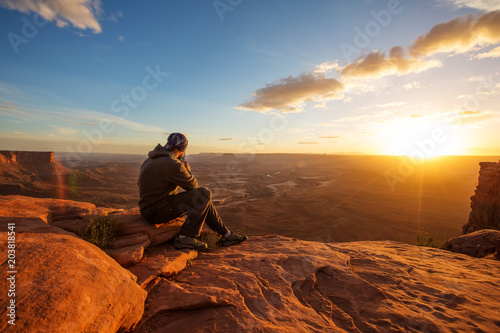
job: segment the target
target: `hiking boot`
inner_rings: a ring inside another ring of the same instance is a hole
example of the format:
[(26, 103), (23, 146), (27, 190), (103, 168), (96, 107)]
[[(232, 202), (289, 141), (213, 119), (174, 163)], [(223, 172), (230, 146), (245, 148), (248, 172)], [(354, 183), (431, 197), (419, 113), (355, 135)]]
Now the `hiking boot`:
[(207, 244), (196, 239), (191, 237), (186, 236), (181, 238), (180, 238), (178, 234), (175, 238), (174, 242), (174, 246), (177, 250), (182, 249), (191, 249), (200, 251), (205, 250), (208, 248)]
[(233, 232), (232, 232), (230, 236), (228, 237), (222, 236), (219, 242), (221, 246), (230, 246), (235, 244), (240, 243), (248, 239), (249, 238), (245, 235), (240, 235)]

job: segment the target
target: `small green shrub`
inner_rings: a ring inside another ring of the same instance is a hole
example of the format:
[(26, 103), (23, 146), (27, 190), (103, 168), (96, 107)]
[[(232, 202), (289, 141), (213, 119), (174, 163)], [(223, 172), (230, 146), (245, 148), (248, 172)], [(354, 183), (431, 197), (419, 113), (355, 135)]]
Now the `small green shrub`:
[(206, 252), (210, 252), (214, 251), (217, 247), (217, 245), (218, 240), (219, 242), (220, 236), (212, 232), (208, 231), (202, 231), (199, 238), (200, 240), (201, 241), (206, 243), (208, 247), (205, 251)]
[(104, 250), (108, 248), (111, 242), (115, 241), (115, 235), (118, 228), (119, 222), (116, 216), (102, 215), (98, 215), (91, 218), (89, 224), (83, 229), (81, 233), (83, 239), (95, 245)]
[(429, 233), (425, 231), (423, 227), (422, 227), (417, 235), (417, 246), (430, 247), (434, 248), (443, 249), (446, 242), (444, 238), (442, 236), (438, 237), (432, 237)]

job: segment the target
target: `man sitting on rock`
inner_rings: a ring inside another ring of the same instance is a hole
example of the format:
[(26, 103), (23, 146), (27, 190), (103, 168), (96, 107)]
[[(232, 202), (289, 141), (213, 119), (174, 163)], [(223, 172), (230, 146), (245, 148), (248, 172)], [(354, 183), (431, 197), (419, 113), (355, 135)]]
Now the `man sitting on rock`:
[[(198, 250), (207, 250), (207, 244), (198, 240), (204, 223), (221, 236), (220, 245), (227, 246), (242, 242), (247, 239), (247, 235), (240, 235), (229, 231), (217, 212), (211, 200), (211, 193), (206, 187), (198, 187), (198, 181), (192, 173), (188, 162), (181, 162), (189, 142), (182, 133), (171, 133), (164, 147), (159, 144), (148, 155), (141, 167), (138, 184), (140, 192), (140, 199), (139, 203), (141, 215), (150, 222), (156, 224), (163, 223), (185, 215), (185, 221), (174, 241), (174, 245), (176, 249), (188, 248)], [(177, 193), (179, 185), (185, 192)]]

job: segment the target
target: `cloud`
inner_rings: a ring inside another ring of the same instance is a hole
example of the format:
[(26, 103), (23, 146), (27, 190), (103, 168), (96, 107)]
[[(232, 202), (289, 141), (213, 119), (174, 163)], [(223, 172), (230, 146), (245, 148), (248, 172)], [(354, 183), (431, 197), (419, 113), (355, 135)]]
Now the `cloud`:
[(500, 11), (494, 11), (483, 14), (469, 15), (458, 17), (448, 22), (436, 25), (426, 34), (418, 37), (409, 48), (410, 54), (414, 57), (419, 57), (432, 55), (438, 53), (449, 53), (453, 52), (458, 53), (464, 53), (473, 49), (478, 45), (482, 47), (500, 42)]
[(121, 35), (117, 38), (122, 42), (125, 40), (125, 37)]
[(335, 136), (324, 136), (318, 138), (320, 139), (337, 139), (341, 137), (341, 135), (337, 135)]
[(490, 0), (442, 0), (442, 2), (450, 3), (450, 4), (454, 5), (459, 8), (465, 7), (483, 10), (487, 11), (491, 11), (500, 9), (500, 4), (498, 1)]
[(90, 29), (99, 34), (102, 30), (95, 16), (101, 13), (101, 0), (67, 0), (63, 1), (57, 0), (46, 0), (42, 1), (34, 0), (0, 0), (0, 5), (15, 10), (25, 13), (34, 12), (49, 21), (55, 21), (59, 27), (67, 26), (69, 21), (75, 27), (81, 29)]
[(80, 124), (88, 126), (95, 126), (101, 122), (110, 123), (117, 126), (121, 126), (132, 131), (152, 133), (163, 133), (166, 131), (159, 127), (144, 124), (125, 119), (112, 114), (108, 114), (96, 111), (84, 109), (63, 108), (59, 108), (56, 110), (30, 106), (24, 106), (14, 110), (4, 111), (0, 107), (0, 115), (6, 116), (12, 118), (20, 119), (25, 121), (44, 120), (52, 120), (69, 123)]
[(436, 60), (425, 60), (405, 57), (404, 51), (402, 47), (398, 46), (392, 48), (390, 51), (389, 56), (386, 56), (384, 52), (375, 51), (363, 57), (357, 59), (356, 61), (345, 66), (342, 72), (342, 77), (380, 77), (390, 75), (402, 75), (410, 73), (418, 73), (434, 67), (439, 67), (443, 64)]
[(56, 126), (51, 126), (59, 133), (65, 135), (69, 135), (74, 134), (78, 132), (78, 130), (73, 128), (74, 129), (70, 129)]
[(484, 116), (488, 114), (490, 114), (490, 112), (482, 111), (462, 111), (458, 112), (458, 114), (459, 116), (464, 118), (473, 117), (477, 117)]
[(405, 105), (408, 103), (406, 102), (389, 102), (391, 103), (380, 104), (376, 104), (375, 107), (379, 108), (396, 107), (400, 106)]
[(263, 113), (272, 111), (274, 109), (284, 112), (301, 112), (305, 101), (320, 101), (330, 100), (338, 97), (345, 86), (337, 79), (327, 77), (323, 74), (304, 73), (297, 77), (293, 77), (283, 78), (276, 82), (258, 90), (253, 94), (253, 100), (240, 104), (236, 109), (257, 111)]
[(456, 123), (457, 123), (463, 126), (470, 125), (477, 127), (480, 123), (489, 125), (492, 121), (496, 121), (500, 120), (500, 119), (496, 113), (489, 111), (462, 111), (458, 112), (452, 112), (448, 115), (453, 119), (455, 119)]
[(226, 138), (220, 138), (219, 141), (231, 141), (236, 140), (234, 138), (230, 137)]
[[(342, 67), (338, 65), (337, 61), (323, 63), (313, 68), (312, 73), (304, 73), (297, 77), (283, 78), (256, 91), (251, 100), (240, 104), (236, 108), (242, 110), (251, 110), (264, 113), (277, 110), (283, 113), (290, 112), (302, 112), (305, 102), (318, 102), (315, 107), (325, 107), (324, 102), (334, 99), (343, 99), (350, 102), (349, 97), (345, 97), (344, 93), (349, 92), (356, 94), (374, 90), (374, 86), (369, 85), (361, 79), (372, 79), (392, 75), (403, 75), (422, 72), (434, 68), (443, 66), (440, 61), (433, 59), (424, 59), (424, 57), (442, 52), (451, 53), (462, 53), (492, 44), (500, 42), (500, 11), (494, 11), (490, 13), (461, 16), (448, 22), (435, 25), (427, 34), (419, 36), (406, 51), (402, 46), (394, 46), (387, 56), (385, 52), (374, 51)], [(341, 73), (339, 78), (327, 77), (326, 73), (333, 70)], [(405, 89), (418, 88), (421, 84), (413, 82), (404, 86)], [(490, 52), (496, 53), (496, 49)]]
[(403, 88), (407, 90), (420, 88), (421, 86), (421, 84), (420, 83), (416, 81), (413, 81), (403, 86)]
[(115, 13), (111, 13), (108, 17), (107, 19), (110, 21), (117, 22), (118, 22), (118, 19), (123, 17), (123, 13), (120, 11), (119, 11)]
[(323, 127), (346, 127), (346, 125), (345, 124), (341, 124), (334, 122), (329, 123), (323, 122), (319, 123), (316, 125)]
[(318, 142), (297, 142), (297, 144), (305, 145), (314, 144), (318, 144)]
[(337, 72), (340, 72), (342, 69), (342, 67), (338, 65), (338, 62), (336, 61), (332, 62), (325, 62), (321, 64), (316, 66), (313, 70), (315, 73), (319, 73), (324, 74), (333, 70)]
[(500, 46), (488, 51), (490, 52), (481, 53), (473, 57), (473, 58), (478, 59), (492, 58), (496, 58), (500, 57)]

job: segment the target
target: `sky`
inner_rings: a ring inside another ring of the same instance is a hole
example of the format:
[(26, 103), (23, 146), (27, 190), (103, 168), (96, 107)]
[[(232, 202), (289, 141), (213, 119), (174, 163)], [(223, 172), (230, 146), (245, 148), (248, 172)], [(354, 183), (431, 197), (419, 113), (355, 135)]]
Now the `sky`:
[(169, 133), (181, 132), (188, 136), (189, 152), (364, 154), (407, 155), (419, 159), (442, 155), (500, 155), (500, 1), (474, 0), (369, 0), (266, 1), (262, 0), (120, 1), (80, 0), (0, 0), (0, 150), (48, 150), (78, 155), (91, 152), (145, 154), (159, 143), (164, 144)]

